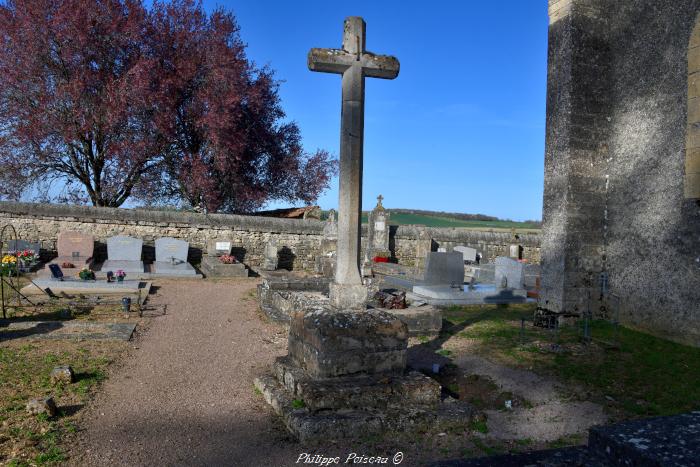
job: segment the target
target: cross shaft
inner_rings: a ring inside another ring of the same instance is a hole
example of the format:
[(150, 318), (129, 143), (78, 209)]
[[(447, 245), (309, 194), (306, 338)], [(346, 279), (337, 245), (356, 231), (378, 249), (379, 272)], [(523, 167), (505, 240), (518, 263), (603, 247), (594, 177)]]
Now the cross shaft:
[(331, 288), (331, 302), (339, 308), (363, 308), (366, 297), (366, 291), (363, 287), (360, 271), (360, 250), (363, 148), (364, 118), (364, 85), (365, 77), (388, 79), (397, 78), (399, 71), (399, 62), (395, 57), (374, 54), (365, 50), (366, 28), (364, 20), (359, 17), (350, 17), (345, 20), (342, 49), (327, 49), (313, 48), (308, 55), (308, 66), (311, 71), (342, 74), (342, 98), (340, 160), (340, 188), (339, 197), (337, 258), (335, 278)]

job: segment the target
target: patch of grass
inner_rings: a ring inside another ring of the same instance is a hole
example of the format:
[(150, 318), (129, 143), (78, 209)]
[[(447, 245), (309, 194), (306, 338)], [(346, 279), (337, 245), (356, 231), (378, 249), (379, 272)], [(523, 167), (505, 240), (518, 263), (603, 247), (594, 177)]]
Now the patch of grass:
[[(61, 440), (65, 434), (77, 431), (75, 426), (70, 421), (76, 412), (75, 408), (83, 405), (99, 383), (105, 379), (107, 367), (117, 353), (129, 345), (121, 342), (90, 341), (86, 342), (47, 340), (37, 340), (28, 345), (19, 340), (4, 342), (0, 348), (0, 418), (3, 424), (0, 437), (0, 462), (9, 465), (44, 465), (64, 462), (66, 457), (61, 447)], [(51, 418), (44, 414), (28, 417), (24, 408), (29, 399), (52, 396), (58, 407), (58, 415)], [(60, 365), (70, 365), (76, 373), (76, 383), (53, 386), (50, 382), (50, 373), (54, 367)]]
[(553, 449), (559, 449), (564, 447), (580, 445), (583, 444), (583, 435), (568, 435), (570, 436), (565, 436), (553, 441), (548, 444), (548, 448)]
[(52, 446), (52, 447), (45, 451), (35, 457), (35, 462), (39, 465), (43, 465), (57, 463), (65, 461), (66, 459), (61, 449), (56, 446)]
[(447, 349), (441, 349), (436, 351), (436, 354), (440, 355), (444, 357), (449, 357), (452, 355), (452, 351), (451, 351)]
[(487, 422), (484, 420), (471, 420), (469, 426), (472, 431), (473, 431), (485, 434), (486, 433), (488, 433), (488, 429)]
[[(450, 307), (443, 312), (448, 334), (476, 342), (478, 351), (502, 363), (550, 375), (583, 388), (595, 400), (606, 401), (615, 418), (669, 415), (697, 409), (700, 405), (700, 349), (686, 346), (624, 327), (617, 329), (609, 322), (595, 321), (590, 324), (594, 343), (584, 346), (581, 337), (580, 324), (562, 327), (557, 335), (551, 330), (533, 327), (531, 319), (534, 305), (512, 305), (506, 309), (488, 306)], [(521, 320), (526, 317), (524, 332), (521, 336)], [(608, 402), (605, 396), (613, 397), (614, 401)], [(617, 348), (606, 344), (617, 342)], [(551, 346), (557, 341), (558, 347)]]
[(489, 445), (477, 438), (472, 440), (475, 446), (483, 452), (487, 456), (491, 456), (501, 454), (505, 451), (502, 447)]
[(292, 408), (297, 409), (301, 409), (306, 407), (306, 405), (304, 401), (300, 399), (294, 399), (292, 402)]
[(253, 389), (254, 393), (258, 395), (262, 395), (262, 391), (256, 386), (254, 384)]

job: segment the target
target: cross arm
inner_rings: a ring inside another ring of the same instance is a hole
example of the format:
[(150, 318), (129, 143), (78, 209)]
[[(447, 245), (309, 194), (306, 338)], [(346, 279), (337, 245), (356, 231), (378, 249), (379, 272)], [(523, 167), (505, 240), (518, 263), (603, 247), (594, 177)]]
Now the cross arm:
[(370, 52), (364, 52), (362, 55), (362, 60), (363, 72), (365, 76), (370, 77), (386, 79), (393, 79), (398, 76), (400, 68), (400, 63), (396, 57), (387, 55), (377, 55)]
[(314, 71), (321, 72), (343, 74), (345, 70), (351, 66), (356, 59), (356, 55), (349, 53), (342, 49), (312, 48), (309, 53), (307, 61), (309, 70)]

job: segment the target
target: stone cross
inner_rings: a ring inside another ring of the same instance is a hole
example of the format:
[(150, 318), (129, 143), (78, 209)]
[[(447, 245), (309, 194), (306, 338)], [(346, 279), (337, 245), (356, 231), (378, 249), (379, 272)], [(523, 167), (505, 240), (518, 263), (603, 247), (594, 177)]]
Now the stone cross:
[(382, 206), (382, 202), (384, 198), (381, 194), (377, 197), (377, 207), (384, 207)]
[(399, 71), (399, 62), (394, 56), (376, 55), (365, 50), (365, 21), (360, 17), (348, 17), (344, 23), (344, 29), (342, 49), (326, 49), (312, 48), (308, 55), (308, 67), (312, 71), (342, 74), (342, 98), (340, 156), (340, 180), (338, 227), (337, 260), (335, 279), (331, 287), (331, 302), (338, 308), (364, 308), (366, 291), (362, 285), (360, 270), (360, 246), (364, 115), (365, 77), (392, 79), (397, 78)]

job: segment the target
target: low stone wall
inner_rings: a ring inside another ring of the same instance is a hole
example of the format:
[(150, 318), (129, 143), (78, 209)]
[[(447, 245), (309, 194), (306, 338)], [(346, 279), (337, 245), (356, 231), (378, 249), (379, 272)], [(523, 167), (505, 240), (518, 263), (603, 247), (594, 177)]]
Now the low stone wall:
[[(97, 242), (95, 255), (98, 261), (106, 258), (106, 239), (119, 234), (142, 238), (144, 242), (144, 261), (154, 261), (154, 239), (167, 236), (183, 239), (190, 243), (190, 261), (197, 264), (200, 260), (209, 239), (232, 240), (235, 256), (253, 268), (262, 264), (264, 246), (273, 237), (280, 248), (280, 268), (294, 270), (314, 270), (316, 256), (320, 253), (324, 221), (218, 214), (201, 214), (172, 211), (158, 211), (47, 204), (0, 202), (0, 227), (6, 224), (14, 225), (20, 239), (41, 242), (43, 249), (53, 253), (58, 233), (62, 231), (78, 231), (92, 234)], [(500, 255), (507, 255), (512, 240), (509, 232), (480, 231), (461, 228), (428, 228), (420, 226), (390, 226), (390, 247), (401, 264), (415, 265), (421, 235), (432, 237), (432, 248), (444, 247), (450, 250), (457, 245), (469, 245), (484, 253), (488, 260)], [(539, 234), (523, 234), (520, 239), (525, 259), (535, 263), (539, 262)], [(363, 235), (366, 235), (367, 226), (363, 226)]]
[[(392, 226), (391, 238), (393, 245), (392, 250), (400, 264), (413, 265), (415, 261), (415, 252), (419, 242), (419, 237), (421, 230), (427, 231), (432, 240), (432, 251), (437, 251), (438, 248), (444, 248), (448, 251), (452, 251), (455, 246), (464, 245), (474, 248), (481, 253), (486, 261), (493, 262), (497, 256), (508, 256), (510, 245), (514, 243), (511, 232), (477, 230), (465, 228), (428, 228), (420, 226), (407, 225), (405, 226)], [(522, 257), (530, 262), (539, 264), (540, 258), (540, 235), (535, 233), (519, 234), (518, 242), (522, 247)]]
[(183, 239), (190, 243), (190, 261), (196, 263), (200, 260), (209, 239), (232, 240), (234, 254), (244, 263), (256, 266), (262, 263), (264, 246), (270, 238), (275, 238), (281, 250), (279, 267), (289, 269), (313, 269), (316, 255), (320, 245), (323, 222), (316, 220), (304, 220), (216, 214), (204, 214), (164, 211), (139, 210), (60, 205), (0, 202), (0, 227), (8, 223), (14, 226), (20, 238), (40, 242), (45, 249), (54, 250), (58, 233), (62, 231), (78, 231), (92, 234), (98, 243), (96, 247), (96, 259), (104, 259), (106, 255), (106, 238), (120, 234), (144, 239), (144, 261), (154, 261), (154, 239), (167, 236)]

